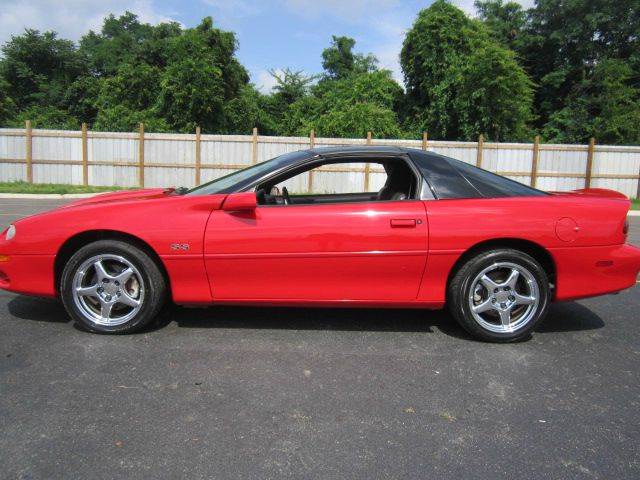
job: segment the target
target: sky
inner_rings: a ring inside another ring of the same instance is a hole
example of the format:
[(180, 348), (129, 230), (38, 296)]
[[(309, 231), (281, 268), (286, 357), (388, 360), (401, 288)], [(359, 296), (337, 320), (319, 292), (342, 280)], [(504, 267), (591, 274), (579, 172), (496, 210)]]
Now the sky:
[[(128, 10), (138, 15), (143, 22), (155, 24), (167, 21), (176, 21), (187, 27), (194, 27), (205, 16), (213, 17), (214, 25), (236, 33), (239, 44), (238, 56), (242, 64), (249, 70), (252, 82), (265, 93), (275, 84), (268, 70), (288, 68), (312, 74), (321, 72), (321, 51), (330, 44), (332, 35), (345, 35), (355, 38), (357, 52), (374, 54), (379, 60), (379, 66), (390, 69), (397, 80), (402, 83), (402, 75), (399, 64), (399, 55), (405, 33), (411, 26), (418, 12), (432, 4), (430, 0), (191, 0), (32, 0), (28, 1), (0, 0), (0, 43), (4, 43), (13, 35), (22, 33), (25, 28), (57, 31), (61, 37), (77, 41), (88, 30), (100, 30), (104, 17), (110, 13), (118, 15)], [(473, 0), (451, 0), (470, 15), (474, 15)], [(524, 7), (531, 7), (534, 0), (521, 0)]]

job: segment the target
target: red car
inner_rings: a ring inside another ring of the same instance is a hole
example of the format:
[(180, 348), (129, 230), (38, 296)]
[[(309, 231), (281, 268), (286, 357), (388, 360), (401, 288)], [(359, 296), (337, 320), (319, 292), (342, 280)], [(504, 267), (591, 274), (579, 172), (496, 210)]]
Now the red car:
[[(123, 333), (138, 331), (152, 322), (166, 302), (189, 305), (220, 304), (386, 307), (439, 309), (447, 305), (456, 320), (478, 339), (507, 342), (526, 336), (543, 319), (551, 301), (562, 301), (617, 292), (635, 285), (640, 266), (640, 249), (626, 244), (629, 200), (617, 192), (599, 189), (549, 194), (442, 155), (417, 150), (391, 147), (321, 148), (289, 153), (191, 189), (152, 189), (104, 194), (17, 221), (4, 232), (0, 241), (0, 288), (24, 294), (59, 297), (72, 318), (90, 332)], [(326, 193), (331, 179), (352, 169), (359, 164), (382, 187), (376, 192), (362, 186), (362, 174), (348, 176), (346, 191)]]

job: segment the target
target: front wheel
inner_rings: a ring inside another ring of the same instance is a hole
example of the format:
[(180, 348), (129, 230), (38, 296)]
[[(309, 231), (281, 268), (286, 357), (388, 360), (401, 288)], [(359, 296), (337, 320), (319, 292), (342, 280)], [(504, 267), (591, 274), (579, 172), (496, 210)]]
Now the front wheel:
[(482, 253), (468, 260), (456, 273), (449, 284), (448, 293), (449, 309), (459, 324), (475, 337), (485, 341), (502, 342), (514, 341), (526, 337), (546, 315), (550, 298), (549, 282), (545, 271), (535, 259), (521, 251), (509, 249), (500, 249)]
[(115, 240), (101, 240), (87, 245), (78, 250), (68, 261), (63, 271), (60, 282), (60, 295), (67, 312), (77, 324), (87, 330), (99, 333), (129, 333), (140, 330), (151, 323), (158, 314), (164, 303), (166, 287), (164, 278), (156, 263), (142, 250), (128, 243)]

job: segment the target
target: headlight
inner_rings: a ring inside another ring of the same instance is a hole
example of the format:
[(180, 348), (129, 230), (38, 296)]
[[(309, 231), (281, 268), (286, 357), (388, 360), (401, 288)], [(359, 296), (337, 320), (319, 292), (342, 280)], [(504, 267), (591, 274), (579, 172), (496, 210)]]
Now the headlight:
[(6, 231), (6, 232), (5, 236), (6, 240), (10, 240), (14, 238), (16, 233), (16, 228), (13, 224), (9, 226), (9, 227)]

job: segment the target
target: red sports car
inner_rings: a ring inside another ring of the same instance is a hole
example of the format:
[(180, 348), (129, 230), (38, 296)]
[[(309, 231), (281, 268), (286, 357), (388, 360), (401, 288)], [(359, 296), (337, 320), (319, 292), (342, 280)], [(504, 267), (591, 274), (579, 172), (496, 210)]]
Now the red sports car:
[[(285, 154), (192, 189), (149, 189), (100, 195), (14, 222), (0, 238), (0, 288), (20, 293), (60, 298), (72, 319), (89, 331), (105, 333), (126, 333), (142, 329), (152, 322), (166, 302), (191, 305), (216, 304), (436, 308), (447, 305), (456, 320), (475, 337), (491, 341), (510, 341), (524, 337), (543, 319), (551, 302), (613, 293), (634, 286), (640, 267), (640, 249), (626, 243), (629, 200), (615, 191), (596, 189), (548, 194), (451, 158), (419, 150), (390, 147), (357, 147), (353, 148), (320, 148)], [(354, 164), (365, 169), (381, 188), (374, 192), (362, 185), (362, 175), (350, 176), (346, 191), (326, 193), (330, 179), (353, 170)]]

